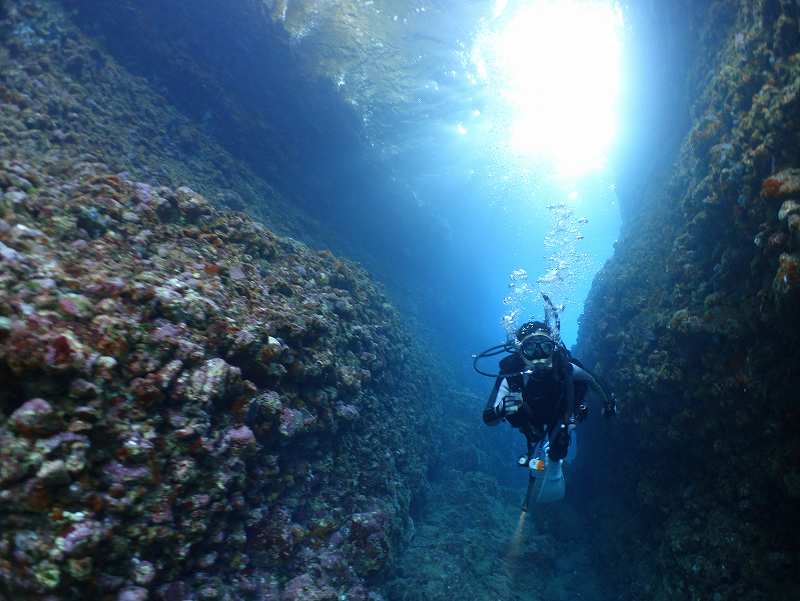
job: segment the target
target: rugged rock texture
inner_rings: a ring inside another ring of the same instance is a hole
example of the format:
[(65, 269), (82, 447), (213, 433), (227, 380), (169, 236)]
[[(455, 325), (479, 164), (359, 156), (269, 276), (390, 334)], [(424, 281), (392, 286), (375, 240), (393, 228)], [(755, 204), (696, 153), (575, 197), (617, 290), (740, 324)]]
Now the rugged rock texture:
[(108, 172), (97, 163), (37, 164), (5, 161), (0, 172), (0, 379), (0, 594), (12, 599), (60, 598), (267, 599), (367, 599), (366, 580), (383, 570), (393, 555), (414, 491), (424, 481), (427, 417), (421, 413), (421, 402), (430, 395), (414, 372), (408, 343), (395, 312), (361, 270), (330, 255), (275, 236), (242, 214), (220, 213), (190, 188), (151, 187)]
[(0, 600), (21, 599), (254, 599), (267, 600), (379, 599), (373, 584), (393, 561), (408, 528), (408, 508), (424, 486), (434, 420), (427, 406), (439, 384), (427, 375), (395, 310), (365, 272), (352, 264), (276, 234), (237, 209), (249, 208), (261, 221), (313, 239), (317, 227), (159, 96), (74, 28), (56, 3), (23, 1), (0, 3), (0, 378)]
[(560, 601), (584, 597), (592, 598), (596, 592), (585, 546), (577, 544), (549, 521), (548, 511), (538, 511), (522, 517), (512, 508), (520, 502), (520, 490), (499, 486), (494, 475), (452, 470), (445, 477), (446, 485), (436, 487), (430, 499), (431, 508), (427, 517), (417, 528), (414, 540), (399, 564), (395, 577), (386, 584), (386, 596), (392, 601), (420, 601), (452, 599), (525, 601), (532, 598), (532, 591), (537, 591), (547, 600)]
[[(583, 472), (570, 478), (576, 512), (545, 514), (546, 533), (531, 538), (519, 557), (536, 569), (498, 574), (491, 561), (504, 551), (520, 491), (498, 488), (482, 472), (496, 473), (511, 432), (476, 433), (478, 400), (459, 396), (427, 374), (444, 369), (420, 359), (384, 296), (358, 267), (273, 233), (243, 214), (218, 208), (247, 209), (282, 233), (321, 232), (252, 170), (289, 189), (302, 188), (283, 167), (294, 165), (319, 192), (350, 177), (309, 169), (303, 157), (324, 164), (335, 144), (304, 154), (317, 140), (356, 140), (314, 123), (286, 128), (307, 137), (293, 141), (273, 128), (284, 115), (260, 115), (240, 100), (257, 90), (255, 103), (280, 97), (246, 79), (259, 27), (285, 29), (274, 64), (289, 56), (315, 15), (284, 3), (236, 5), (263, 18), (237, 40), (235, 18), (213, 27), (219, 3), (196, 3), (206, 26), (178, 36), (176, 16), (162, 29), (147, 18), (166, 3), (67, 3), (96, 10), (101, 30), (127, 33), (98, 46), (75, 28), (58, 3), (6, 0), (0, 3), (0, 522), (0, 600), (101, 599), (132, 601), (148, 599), (372, 600), (387, 568), (398, 568), (384, 590), (393, 600), (507, 595), (536, 587), (551, 599), (616, 590), (622, 599), (784, 599), (800, 595), (796, 505), (800, 490), (797, 408), (800, 308), (800, 164), (798, 132), (800, 77), (796, 4), (774, 0), (693, 3), (681, 11), (695, 51), (688, 88), (693, 104), (691, 123), (674, 168), (624, 185), (626, 224), (615, 258), (598, 278), (587, 309), (578, 353), (608, 379), (621, 397), (621, 416), (612, 424), (590, 421)], [(165, 93), (183, 113), (115, 62), (107, 47), (130, 65), (171, 56)], [(195, 61), (210, 34), (243, 44), (231, 80), (219, 77), (220, 63)], [(322, 32), (354, 34), (361, 26), (334, 2)], [(392, 250), (402, 249), (415, 221), (398, 202)], [(321, 64), (329, 76), (376, 40), (350, 39), (346, 55)], [(397, 550), (414, 532), (408, 514), (426, 515), (406, 561), (396, 565)], [(584, 550), (587, 537), (601, 562), (597, 588)], [(355, 185), (336, 194), (358, 207), (367, 190)], [(122, 55), (136, 35), (153, 53)], [(298, 107), (294, 117), (317, 111), (332, 95)], [(439, 480), (423, 513), (426, 475)], [(388, 105), (412, 97), (404, 82)], [(313, 39), (321, 50), (339, 45), (325, 35)], [(246, 139), (249, 156), (236, 153), (235, 139)], [(444, 576), (427, 564), (431, 558), (449, 569)], [(203, 83), (226, 84), (205, 96)], [(448, 415), (432, 415), (432, 406), (447, 407)], [(173, 16), (189, 10), (174, 1)]]
[[(69, 22), (77, 24), (96, 49), (159, 91), (193, 129), (174, 127), (166, 130), (182, 152), (193, 150), (194, 130), (199, 130), (236, 158), (270, 184), (264, 199), (282, 198), (303, 211), (284, 211), (291, 217), (281, 224), (280, 207), (264, 221), (301, 240), (324, 245), (361, 263), (384, 282), (405, 313), (430, 322), (428, 307), (437, 302), (442, 313), (449, 313), (449, 302), (442, 301), (441, 274), (453, 264), (442, 259), (442, 242), (450, 237), (449, 226), (421, 203), (402, 171), (430, 168), (428, 123), (439, 119), (451, 124), (477, 107), (463, 73), (455, 75), (469, 57), (466, 47), (454, 48), (453, 39), (469, 40), (469, 32), (456, 29), (476, 21), (465, 16), (489, 8), (492, 3), (419, 2), (415, 0), (334, 0), (322, 2), (315, 0), (234, 0), (222, 6), (215, 0), (144, 0), (100, 3), (90, 0), (62, 0), (54, 5), (68, 8)], [(239, 208), (259, 211), (263, 202), (258, 196), (238, 191)], [(232, 173), (226, 188), (234, 188), (239, 178), (226, 164), (218, 166), (223, 174)], [(199, 164), (192, 171), (216, 173), (214, 162)], [(197, 189), (216, 201), (216, 190)], [(171, 186), (195, 180), (185, 177)], [(428, 325), (440, 329), (441, 319)]]
[(83, 157), (87, 160), (100, 160), (116, 171), (127, 171), (154, 184), (177, 187), (188, 181), (215, 204), (238, 210), (248, 210), (276, 231), (319, 244), (330, 241), (330, 235), (313, 220), (293, 207), (268, 181), (257, 176), (230, 153), (214, 137), (215, 133), (203, 119), (192, 120), (173, 106), (158, 89), (118, 64), (98, 42), (87, 37), (72, 22), (60, 3), (47, 1), (7, 0), (0, 15), (0, 157), (5, 158), (51, 156)]
[(796, 3), (768, 0), (756, 2), (711, 2), (688, 14), (699, 41), (689, 77), (691, 125), (675, 163), (662, 178), (651, 178), (637, 204), (628, 199), (625, 229), (613, 259), (597, 278), (583, 318), (578, 350), (615, 388), (621, 399), (621, 414), (612, 435), (596, 431), (592, 460), (585, 463), (584, 477), (598, 476), (591, 493), (604, 492), (597, 505), (599, 547), (610, 577), (629, 599), (787, 599), (800, 595), (800, 548), (797, 544), (800, 449), (797, 416), (800, 307), (798, 185), (800, 114), (800, 60)]

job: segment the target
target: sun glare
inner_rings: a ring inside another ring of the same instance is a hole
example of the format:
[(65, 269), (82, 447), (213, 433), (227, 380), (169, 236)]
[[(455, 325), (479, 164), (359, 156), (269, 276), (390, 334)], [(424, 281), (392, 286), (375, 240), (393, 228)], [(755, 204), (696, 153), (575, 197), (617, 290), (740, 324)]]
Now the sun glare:
[(522, 156), (550, 162), (559, 175), (575, 176), (604, 167), (617, 130), (620, 77), (622, 12), (611, 0), (535, 0), (513, 3), (498, 0), (492, 20), (473, 48), (472, 61), (476, 77), (497, 92), (498, 112), (505, 115), (503, 120), (511, 150)]

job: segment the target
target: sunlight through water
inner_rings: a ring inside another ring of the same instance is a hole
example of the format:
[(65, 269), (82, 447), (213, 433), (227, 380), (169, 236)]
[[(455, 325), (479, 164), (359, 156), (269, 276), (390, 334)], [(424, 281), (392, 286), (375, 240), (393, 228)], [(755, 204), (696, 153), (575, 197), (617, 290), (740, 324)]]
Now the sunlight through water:
[(498, 91), (494, 115), (503, 123), (509, 150), (521, 157), (549, 163), (557, 176), (575, 177), (604, 168), (617, 131), (620, 82), (622, 12), (614, 2), (598, 0), (536, 0), (514, 3), (498, 0), (492, 18), (484, 23), (471, 54), (475, 83), (487, 84)]

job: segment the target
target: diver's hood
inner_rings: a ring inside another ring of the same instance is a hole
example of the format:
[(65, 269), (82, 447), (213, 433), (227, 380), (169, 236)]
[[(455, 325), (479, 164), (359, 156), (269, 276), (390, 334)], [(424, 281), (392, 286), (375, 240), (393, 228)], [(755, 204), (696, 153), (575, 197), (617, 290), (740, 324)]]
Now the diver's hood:
[[(506, 377), (518, 375), (530, 375), (537, 378), (545, 375), (553, 370), (555, 366), (555, 355), (565, 348), (560, 340), (560, 322), (557, 311), (547, 294), (541, 292), (545, 305), (545, 322), (549, 329), (552, 322), (552, 330), (539, 327), (533, 332), (527, 334), (521, 339), (509, 340), (505, 343), (490, 347), (482, 352), (473, 355), (473, 368), (479, 374), (490, 377)], [(478, 365), (480, 360), (497, 356), (504, 353), (518, 355), (522, 360), (525, 366), (523, 370), (510, 373), (494, 373), (483, 371)]]

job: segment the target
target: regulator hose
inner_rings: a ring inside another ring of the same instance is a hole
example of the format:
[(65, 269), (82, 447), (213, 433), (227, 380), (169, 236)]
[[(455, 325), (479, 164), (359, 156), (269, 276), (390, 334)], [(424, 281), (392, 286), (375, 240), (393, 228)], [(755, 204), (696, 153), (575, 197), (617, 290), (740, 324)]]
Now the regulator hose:
[(512, 354), (516, 352), (516, 347), (511, 343), (504, 343), (489, 348), (480, 353), (473, 355), (473, 369), (478, 373), (484, 376), (495, 378), (502, 377), (510, 377), (526, 373), (525, 371), (519, 372), (501, 373), (491, 373), (481, 370), (478, 366), (478, 362), (482, 359), (496, 356), (505, 353)]

